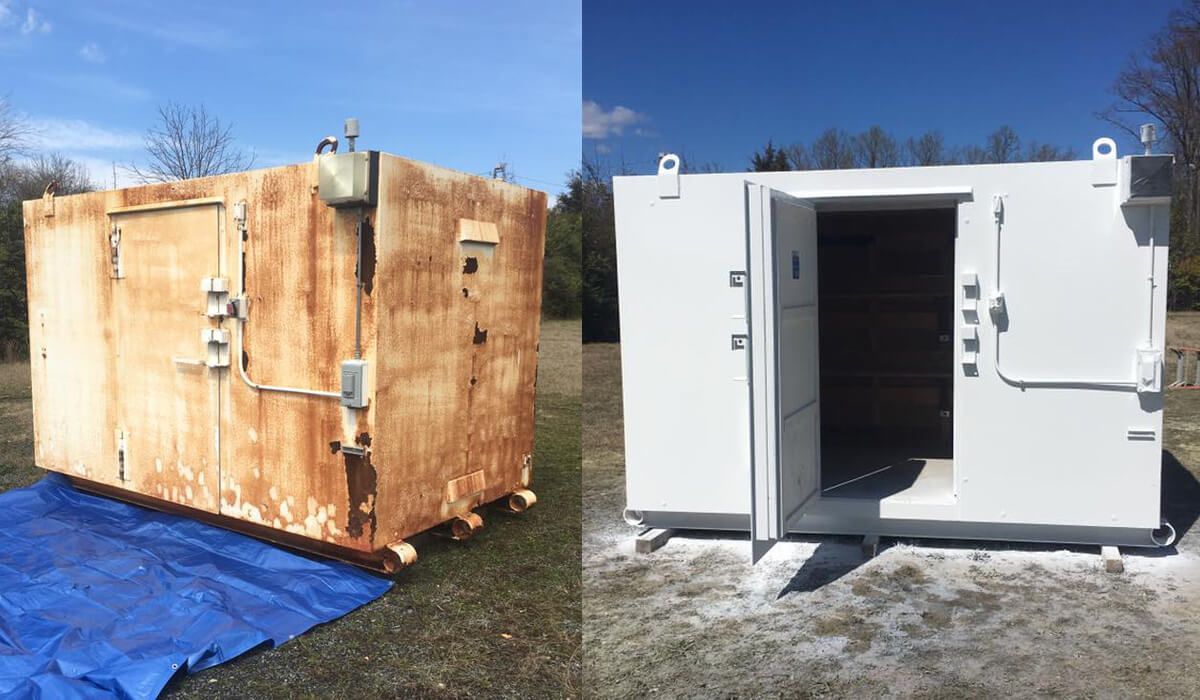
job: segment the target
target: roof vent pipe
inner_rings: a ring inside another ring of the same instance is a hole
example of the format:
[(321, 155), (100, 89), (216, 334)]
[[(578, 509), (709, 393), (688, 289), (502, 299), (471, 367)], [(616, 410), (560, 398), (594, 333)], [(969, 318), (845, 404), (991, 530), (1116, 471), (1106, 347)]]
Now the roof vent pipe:
[(347, 118), (344, 123), (344, 134), (347, 140), (349, 152), (355, 152), (355, 141), (360, 135), (358, 118)]
[(1145, 149), (1145, 155), (1152, 155), (1153, 145), (1156, 139), (1156, 129), (1155, 125), (1151, 123), (1140, 125), (1140, 140)]

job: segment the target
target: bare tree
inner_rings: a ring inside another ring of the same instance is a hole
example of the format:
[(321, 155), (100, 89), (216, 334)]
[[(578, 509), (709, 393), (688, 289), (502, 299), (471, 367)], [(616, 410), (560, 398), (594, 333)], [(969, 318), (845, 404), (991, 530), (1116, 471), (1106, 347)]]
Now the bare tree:
[(1029, 143), (1023, 160), (1033, 162), (1056, 161), (1071, 160), (1075, 159), (1076, 155), (1073, 149), (1069, 147), (1064, 149), (1050, 144), (1040, 144), (1035, 141)]
[(1200, 0), (1191, 0), (1183, 7), (1170, 13), (1166, 27), (1151, 38), (1143, 49), (1132, 57), (1111, 88), (1116, 101), (1098, 115), (1136, 138), (1139, 124), (1150, 119), (1163, 124), (1167, 148), (1175, 153), (1177, 160), (1179, 204), (1188, 245), (1200, 244), (1200, 181), (1195, 170), (1200, 166)]
[(800, 143), (796, 143), (785, 148), (791, 169), (796, 171), (813, 169), (813, 160), (808, 150), (804, 144)]
[(32, 126), (24, 119), (15, 113), (7, 97), (0, 97), (0, 163), (4, 163), (25, 152), (29, 139), (33, 132)]
[(989, 162), (989, 155), (987, 150), (980, 146), (972, 144), (956, 150), (955, 160), (968, 164), (980, 164)]
[(63, 195), (91, 191), (95, 189), (95, 185), (91, 180), (87, 169), (80, 163), (58, 153), (38, 154), (31, 159), (19, 162), (12, 162), (0, 167), (0, 198), (4, 201), (22, 201), (40, 198), (50, 182), (56, 183), (56, 194)]
[(856, 164), (852, 138), (843, 131), (831, 127), (817, 137), (810, 149), (811, 161), (816, 169), (825, 170), (854, 168)]
[(232, 124), (223, 124), (219, 118), (209, 114), (204, 106), (189, 106), (171, 102), (158, 108), (158, 123), (146, 131), (145, 146), (150, 158), (149, 164), (143, 168), (136, 165), (128, 166), (133, 175), (143, 182), (161, 182), (210, 176), (245, 170), (253, 165), (254, 155), (236, 146), (232, 132)]
[(919, 166), (941, 165), (947, 162), (947, 158), (943, 135), (938, 131), (928, 131), (916, 139), (909, 138), (906, 144), (906, 148), (911, 164)]
[(861, 167), (870, 168), (893, 167), (899, 164), (900, 158), (899, 149), (894, 138), (879, 126), (875, 125), (854, 138), (854, 143), (857, 165)]
[(1018, 161), (1020, 152), (1020, 139), (1012, 128), (1007, 125), (1003, 125), (989, 135), (985, 149), (987, 163), (1008, 163)]

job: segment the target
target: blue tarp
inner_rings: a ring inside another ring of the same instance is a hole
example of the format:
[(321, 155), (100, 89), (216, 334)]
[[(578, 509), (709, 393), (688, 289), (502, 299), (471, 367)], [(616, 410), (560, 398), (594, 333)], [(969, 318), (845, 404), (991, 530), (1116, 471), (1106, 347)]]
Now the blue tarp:
[(61, 475), (50, 475), (32, 487), (0, 493), (0, 697), (155, 697), (180, 670), (192, 672), (220, 664), (258, 646), (280, 644), (318, 624), (333, 620), (382, 595), (392, 583), (343, 563), (312, 560), (220, 528), (77, 491)]

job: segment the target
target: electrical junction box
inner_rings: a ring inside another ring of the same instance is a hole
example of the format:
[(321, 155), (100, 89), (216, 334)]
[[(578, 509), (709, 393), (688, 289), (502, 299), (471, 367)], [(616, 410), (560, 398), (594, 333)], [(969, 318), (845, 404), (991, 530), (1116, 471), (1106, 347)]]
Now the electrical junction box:
[(1128, 157), (1123, 164), (1120, 181), (1122, 206), (1141, 205), (1170, 204), (1173, 186), (1172, 173), (1174, 158), (1171, 154), (1164, 155), (1137, 155)]
[(338, 207), (359, 206), (374, 206), (377, 200), (378, 184), (378, 152), (370, 151), (325, 154), (317, 157), (318, 169), (318, 190), (320, 199), (330, 206)]
[(343, 361), (341, 367), (341, 405), (352, 408), (362, 408), (367, 406), (366, 391), (366, 376), (367, 364), (365, 360), (358, 359)]

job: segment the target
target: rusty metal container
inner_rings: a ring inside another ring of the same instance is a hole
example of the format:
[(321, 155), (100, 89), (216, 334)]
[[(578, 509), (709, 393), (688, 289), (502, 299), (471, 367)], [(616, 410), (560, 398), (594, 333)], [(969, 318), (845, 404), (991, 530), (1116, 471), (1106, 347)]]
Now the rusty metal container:
[(407, 537), (442, 525), (454, 537), (468, 536), (483, 525), (475, 509), (500, 498), (517, 511), (536, 501), (530, 487), (546, 200), (542, 192), (380, 153), (318, 154), (311, 163), (154, 185), (29, 201), (24, 206), (36, 465), (70, 476), (83, 488), (197, 517), (275, 541), (391, 571), (416, 559)]

